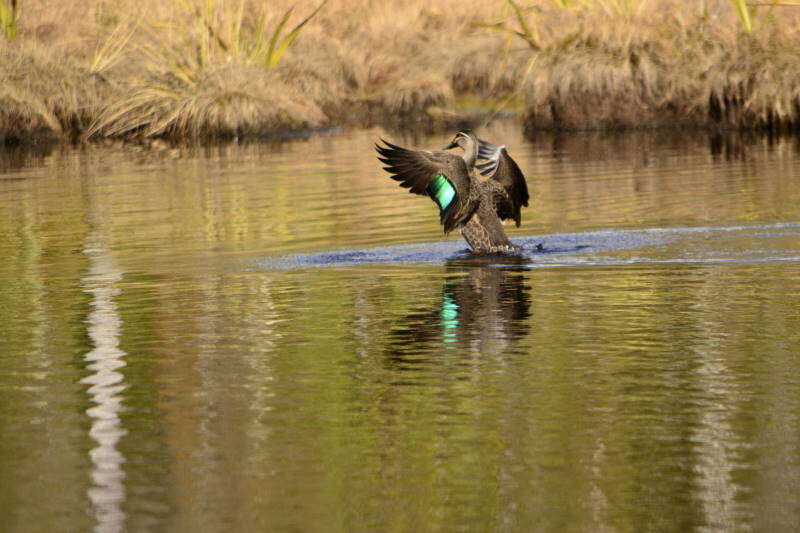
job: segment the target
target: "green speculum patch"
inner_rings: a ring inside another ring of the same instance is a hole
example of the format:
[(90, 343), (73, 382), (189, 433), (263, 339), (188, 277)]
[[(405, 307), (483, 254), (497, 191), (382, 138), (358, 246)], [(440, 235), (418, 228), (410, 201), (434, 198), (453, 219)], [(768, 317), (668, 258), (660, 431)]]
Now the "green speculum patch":
[(444, 211), (452, 202), (456, 195), (456, 190), (450, 181), (442, 174), (437, 174), (430, 182), (426, 189), (430, 197), (436, 202), (440, 209), (440, 211)]

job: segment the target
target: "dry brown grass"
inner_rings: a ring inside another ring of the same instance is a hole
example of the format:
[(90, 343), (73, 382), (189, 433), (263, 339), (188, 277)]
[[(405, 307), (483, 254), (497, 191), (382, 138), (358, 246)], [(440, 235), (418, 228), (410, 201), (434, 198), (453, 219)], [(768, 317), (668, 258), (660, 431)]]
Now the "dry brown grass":
[[(800, 111), (800, 63), (793, 49), (800, 36), (799, 12), (784, 11), (780, 20), (765, 13), (755, 19), (759, 24), (751, 35), (743, 31), (734, 12), (727, 3), (707, 2), (707, 11), (686, 9), (687, 4), (663, 1), (637, 14), (611, 17), (602, 26), (589, 18), (560, 13), (547, 27), (559, 27), (559, 35), (549, 35), (551, 45), (537, 55), (534, 72), (523, 84), (530, 126), (559, 128), (682, 125), (785, 128), (797, 125)], [(565, 46), (561, 35), (575, 35)]]
[[(354, 119), (386, 121), (408, 116), (427, 117), (433, 109), (456, 113), (457, 95), (470, 94), (503, 106), (512, 101), (523, 106), (529, 128), (598, 128), (672, 125), (789, 128), (800, 124), (800, 8), (760, 7), (752, 19), (753, 32), (744, 31), (731, 0), (708, 0), (698, 3), (675, 0), (543, 0), (519, 2), (536, 47), (516, 36), (474, 25), (500, 23), (509, 29), (521, 29), (508, 0), (409, 0), (400, 4), (367, 0), (330, 0), (302, 30), (273, 68), (263, 59), (268, 38), (292, 3), (288, 0), (266, 3), (247, 0), (127, 0), (99, 2), (24, 0), (15, 39), (0, 39), (0, 135), (10, 138), (43, 133), (73, 137), (229, 137), (332, 124)], [(313, 12), (318, 2), (298, 3), (283, 32)]]

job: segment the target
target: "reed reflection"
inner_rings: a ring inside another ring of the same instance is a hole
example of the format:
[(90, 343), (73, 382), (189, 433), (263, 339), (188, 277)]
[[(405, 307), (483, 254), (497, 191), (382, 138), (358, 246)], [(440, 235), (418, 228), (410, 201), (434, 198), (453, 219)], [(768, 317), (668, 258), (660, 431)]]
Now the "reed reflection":
[(498, 353), (510, 347), (528, 332), (527, 319), (530, 315), (531, 297), (523, 258), (507, 257), (472, 256), (448, 261), (446, 267), (448, 274), (444, 283), (438, 305), (432, 309), (418, 309), (398, 320), (399, 326), (390, 333), (389, 351), (396, 358), (432, 346), (466, 348), (470, 354)]
[(84, 278), (85, 291), (92, 295), (91, 308), (88, 319), (88, 335), (94, 347), (84, 358), (91, 373), (81, 381), (89, 385), (88, 394), (95, 405), (86, 411), (92, 420), (90, 435), (97, 443), (90, 453), (92, 465), (91, 475), (93, 484), (88, 493), (97, 523), (96, 532), (115, 532), (123, 529), (125, 515), (120, 508), (125, 497), (123, 464), (124, 458), (117, 448), (118, 441), (125, 433), (119, 417), (122, 399), (121, 393), (124, 389), (123, 376), (118, 370), (125, 365), (123, 358), (125, 354), (119, 347), (121, 321), (114, 298), (117, 292), (115, 285), (122, 277), (107, 249), (90, 247), (85, 250), (90, 262), (89, 275)]
[(93, 405), (85, 411), (91, 420), (90, 437), (97, 443), (89, 453), (91, 462), (91, 485), (87, 492), (96, 524), (94, 530), (98, 532), (115, 532), (124, 530), (126, 517), (122, 508), (126, 495), (124, 483), (125, 473), (122, 468), (125, 458), (118, 448), (119, 440), (127, 433), (120, 418), (125, 387), (121, 370), (125, 365), (125, 353), (120, 347), (123, 324), (116, 300), (120, 291), (118, 286), (124, 274), (111, 247), (109, 203), (101, 195), (96, 183), (87, 179), (86, 198), (87, 219), (90, 229), (83, 244), (83, 252), (88, 260), (89, 270), (81, 279), (83, 291), (91, 295), (90, 310), (87, 319), (87, 334), (93, 348), (83, 357), (89, 374), (80, 381), (89, 386), (87, 393)]

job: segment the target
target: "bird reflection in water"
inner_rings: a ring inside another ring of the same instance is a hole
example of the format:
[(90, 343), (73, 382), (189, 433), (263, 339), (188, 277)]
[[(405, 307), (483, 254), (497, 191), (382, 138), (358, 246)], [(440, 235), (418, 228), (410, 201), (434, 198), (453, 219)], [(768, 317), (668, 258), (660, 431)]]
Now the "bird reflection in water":
[(528, 331), (527, 319), (530, 315), (531, 292), (526, 273), (527, 258), (514, 256), (484, 256), (470, 255), (448, 261), (446, 265), (448, 275), (443, 285), (441, 298), (435, 309), (416, 310), (395, 322), (400, 325), (390, 333), (389, 351), (391, 358), (405, 359), (409, 355), (434, 347), (455, 348), (466, 348), (469, 353), (475, 355), (500, 352), (508, 348)]

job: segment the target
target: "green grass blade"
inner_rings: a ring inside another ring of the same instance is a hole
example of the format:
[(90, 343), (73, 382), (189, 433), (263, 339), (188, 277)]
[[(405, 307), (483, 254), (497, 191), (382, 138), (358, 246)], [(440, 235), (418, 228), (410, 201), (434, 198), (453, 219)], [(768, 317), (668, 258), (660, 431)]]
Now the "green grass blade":
[(748, 7), (745, 0), (731, 0), (739, 18), (746, 33), (752, 33), (752, 24), (749, 12)]
[(273, 57), (278, 39), (292, 12), (295, 7), (290, 7), (284, 14), (274, 31), (270, 39), (265, 59), (268, 66), (273, 66), (278, 61), (273, 61)]
[(271, 67), (276, 65), (284, 51), (290, 46), (293, 41), (298, 35), (303, 26), (311, 20), (322, 8), (328, 1), (324, 0), (316, 9), (289, 32), (286, 37), (283, 38), (277, 49), (270, 49), (269, 64)]
[(512, 0), (508, 0), (508, 2), (512, 7), (523, 34), (527, 35), (532, 36), (531, 30), (527, 23), (526, 19), (521, 9), (517, 3)]
[(509, 28), (505, 27), (502, 23), (493, 23), (493, 24), (477, 22), (472, 22), (470, 26), (476, 27), (483, 28), (508, 34), (517, 36), (527, 41), (531, 46), (535, 46), (528, 41), (528, 36), (519, 31)]
[(4, 36), (9, 40), (15, 38), (17, 31), (17, 23), (19, 16), (19, 6), (17, 0), (12, 0), (7, 4), (5, 0), (0, 0), (0, 26), (2, 26)]
[(538, 36), (529, 26), (520, 6), (513, 0), (508, 0), (508, 2), (512, 7), (522, 32), (517, 32), (517, 34), (525, 40), (533, 50), (540, 50), (541, 48), (538, 41)]
[(508, 0), (508, 4), (512, 7), (516, 18), (521, 30), (517, 30), (507, 27), (504, 22), (491, 23), (471, 22), (471, 26), (478, 27), (517, 36), (524, 40), (530, 46), (532, 50), (537, 51), (541, 50), (542, 48), (538, 41), (538, 35), (528, 24), (522, 9), (514, 0)]
[(235, 48), (234, 54), (238, 55), (244, 44), (243, 25), (245, 1), (244, 0), (240, 0), (233, 22), (231, 24), (231, 28), (228, 40)]
[(89, 69), (93, 73), (100, 73), (105, 70), (116, 64), (119, 59), (137, 30), (135, 23), (126, 33), (124, 24), (120, 23), (104, 41), (100, 47), (96, 48), (92, 56)]
[(506, 33), (517, 34), (519, 33), (504, 26), (503, 23), (492, 23), (472, 22), (471, 25), (472, 27), (488, 29), (491, 30)]

